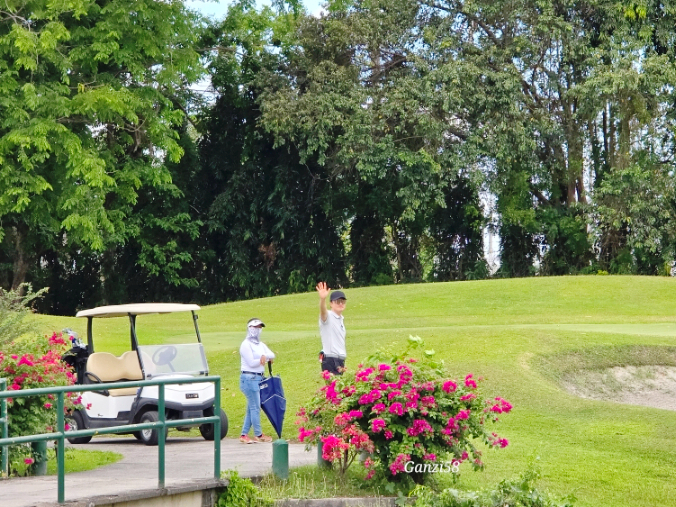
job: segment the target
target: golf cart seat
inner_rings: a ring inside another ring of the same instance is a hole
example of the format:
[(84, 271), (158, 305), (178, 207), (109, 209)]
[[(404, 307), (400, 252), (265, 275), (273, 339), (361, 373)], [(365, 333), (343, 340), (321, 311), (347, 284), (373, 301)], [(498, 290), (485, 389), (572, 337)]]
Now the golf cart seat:
[[(100, 379), (101, 383), (138, 380), (143, 380), (143, 376), (136, 351), (127, 351), (119, 357), (107, 352), (98, 352), (90, 355), (87, 362), (87, 373), (91, 373)], [(128, 388), (114, 389), (108, 391), (110, 396), (134, 396), (139, 388), (133, 387)]]

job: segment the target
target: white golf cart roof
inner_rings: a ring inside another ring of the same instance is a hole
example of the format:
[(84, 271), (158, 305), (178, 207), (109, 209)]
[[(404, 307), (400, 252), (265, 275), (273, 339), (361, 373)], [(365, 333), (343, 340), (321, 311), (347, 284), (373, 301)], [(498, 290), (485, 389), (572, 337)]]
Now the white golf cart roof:
[(139, 303), (135, 304), (112, 305), (99, 307), (92, 309), (80, 311), (76, 314), (76, 317), (120, 317), (132, 315), (153, 314), (158, 314), (194, 311), (200, 310), (200, 306), (193, 304), (165, 303)]

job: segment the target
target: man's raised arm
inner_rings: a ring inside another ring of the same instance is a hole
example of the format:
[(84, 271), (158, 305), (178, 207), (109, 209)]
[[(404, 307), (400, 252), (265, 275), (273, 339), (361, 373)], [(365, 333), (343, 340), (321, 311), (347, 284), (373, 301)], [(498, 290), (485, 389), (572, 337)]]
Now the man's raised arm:
[(330, 292), (330, 290), (325, 282), (319, 282), (316, 287), (316, 289), (319, 295), (320, 301), (320, 318), (322, 322), (326, 322), (328, 316), (328, 312), (326, 304), (326, 299)]

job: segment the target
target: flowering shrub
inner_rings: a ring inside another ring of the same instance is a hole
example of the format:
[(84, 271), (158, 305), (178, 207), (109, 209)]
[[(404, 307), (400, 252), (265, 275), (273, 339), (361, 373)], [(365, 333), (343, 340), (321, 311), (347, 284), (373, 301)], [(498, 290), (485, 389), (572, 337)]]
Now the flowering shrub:
[(337, 464), (343, 473), (358, 454), (364, 452), (372, 454), (363, 464), (368, 470), (367, 479), (379, 475), (389, 480), (398, 479), (406, 473), (418, 484), (434, 469), (433, 465), (449, 460), (460, 463), (470, 461), (474, 469), (482, 469), (481, 451), (474, 446), (476, 439), (496, 448), (507, 447), (508, 441), (486, 428), (486, 424), (496, 422), (500, 414), (507, 413), (512, 409), (511, 403), (501, 398), (485, 399), (480, 394), (479, 385), (481, 380), (470, 373), (460, 381), (445, 379), (440, 364), (433, 361), (433, 351), (426, 352), (422, 360), (409, 357), (410, 349), (422, 346), (422, 340), (417, 337), (409, 337), (409, 346), (402, 355), (385, 358), (383, 352), (373, 356), (352, 375), (347, 372), (342, 376), (334, 377), (323, 372), (326, 383), (308, 405), (298, 411), (299, 440), (310, 445), (321, 441), (323, 458)]
[[(75, 380), (73, 373), (61, 360), (61, 356), (69, 349), (69, 345), (59, 332), (50, 336), (40, 337), (35, 336), (13, 341), (5, 346), (5, 350), (0, 351), (0, 377), (8, 380), (7, 389), (11, 391), (74, 384)], [(8, 399), (9, 437), (43, 433), (49, 431), (55, 426), (57, 417), (55, 395), (45, 395)], [(19, 446), (11, 448), (10, 460), (15, 463), (31, 464), (33, 459), (27, 447)], [(66, 397), (66, 408), (70, 409), (81, 402), (79, 398)]]

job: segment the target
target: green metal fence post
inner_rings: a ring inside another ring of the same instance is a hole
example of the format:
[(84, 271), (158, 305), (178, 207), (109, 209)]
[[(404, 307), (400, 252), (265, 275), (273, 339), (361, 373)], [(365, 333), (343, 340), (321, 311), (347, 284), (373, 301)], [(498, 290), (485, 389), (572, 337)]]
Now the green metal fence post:
[(221, 387), (220, 376), (215, 382), (214, 415), (218, 418), (214, 425), (214, 478), (219, 479), (221, 472), (221, 441), (220, 437), (221, 431), (221, 423), (220, 419), (221, 405)]
[(287, 480), (289, 475), (289, 461), (288, 442), (285, 440), (280, 438), (272, 443), (272, 448), (273, 452), (272, 457), (272, 470), (274, 475), (283, 480)]
[(165, 385), (161, 383), (158, 387), (159, 388), (158, 405), (158, 411), (160, 420), (162, 424), (161, 428), (158, 428), (158, 443), (159, 475), (158, 488), (163, 489), (165, 486), (165, 438), (166, 434), (165, 432), (166, 424), (165, 401)]
[(38, 476), (43, 476), (47, 475), (47, 441), (31, 442), (31, 453), (34, 461), (31, 465), (31, 475)]
[(65, 420), (64, 413), (65, 409), (64, 404), (64, 391), (58, 392), (57, 413), (57, 432), (60, 434), (57, 441), (57, 461), (58, 483), (58, 503), (65, 503)]
[[(0, 401), (0, 421), (3, 439), (8, 438), (8, 419), (7, 402), (5, 398), (1, 398)], [(4, 474), (4, 475), (8, 476), (8, 458), (9, 448), (4, 445), (0, 447), (0, 476)], [(7, 380), (3, 378), (0, 381), (0, 391), (5, 391), (7, 387)]]

